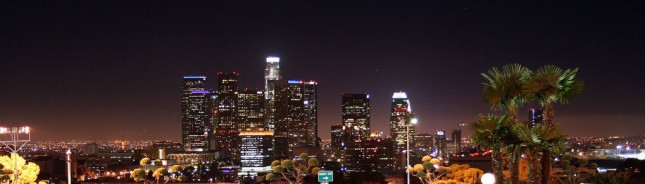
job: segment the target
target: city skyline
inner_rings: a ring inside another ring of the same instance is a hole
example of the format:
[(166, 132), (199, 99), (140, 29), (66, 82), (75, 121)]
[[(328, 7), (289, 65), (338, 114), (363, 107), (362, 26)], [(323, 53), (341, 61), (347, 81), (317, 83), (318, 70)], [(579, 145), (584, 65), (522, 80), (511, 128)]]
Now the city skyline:
[[(331, 126), (342, 123), (342, 94), (370, 94), (370, 126), (372, 131), (389, 132), (391, 93), (402, 91), (407, 93), (419, 121), (415, 133), (428, 133), (459, 128), (458, 124), (471, 122), (480, 114), (494, 113), (482, 100), (482, 72), (509, 63), (520, 63), (533, 69), (546, 64), (554, 64), (565, 68), (580, 67), (578, 78), (585, 80), (585, 91), (569, 104), (555, 106), (556, 121), (569, 136), (639, 135), (644, 128), (645, 86), (639, 84), (645, 77), (635, 63), (645, 58), (644, 17), (635, 7), (626, 5), (606, 6), (590, 4), (542, 4), (520, 3), (504, 5), (450, 2), (446, 3), (375, 3), (367, 5), (348, 2), (338, 5), (297, 3), (289, 4), (256, 4), (205, 2), (181, 6), (171, 3), (150, 7), (139, 1), (122, 4), (114, 2), (95, 3), (13, 2), (0, 8), (5, 30), (0, 31), (1, 58), (0, 77), (3, 88), (0, 92), (0, 126), (32, 126), (34, 140), (101, 140), (124, 139), (151, 140), (181, 140), (181, 85), (183, 76), (192, 75), (207, 76), (207, 89), (217, 89), (217, 72), (239, 72), (239, 89), (265, 89), (265, 60), (267, 56), (280, 57), (280, 72), (285, 79), (314, 80), (318, 82), (318, 136), (329, 140)], [(524, 121), (530, 108), (538, 108), (537, 104), (524, 105), (519, 116)], [(465, 130), (463, 136), (469, 136), (469, 131)]]

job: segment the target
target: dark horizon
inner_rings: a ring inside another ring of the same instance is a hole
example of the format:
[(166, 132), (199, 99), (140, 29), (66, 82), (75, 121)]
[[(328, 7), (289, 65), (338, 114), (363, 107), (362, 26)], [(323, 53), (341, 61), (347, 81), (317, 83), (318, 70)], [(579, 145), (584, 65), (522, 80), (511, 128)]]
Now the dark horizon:
[[(42, 1), (34, 2), (14, 1), (0, 3), (0, 58), (2, 65), (0, 69), (0, 126), (32, 126), (33, 141), (64, 140), (105, 140), (122, 139), (145, 140), (179, 140), (181, 136), (180, 99), (182, 75), (206, 75), (208, 87), (215, 88), (217, 72), (239, 72), (240, 88), (263, 89), (265, 56), (280, 56), (280, 69), (287, 79), (317, 80), (319, 85), (319, 137), (329, 139), (331, 126), (341, 122), (341, 93), (370, 93), (372, 130), (389, 132), (389, 108), (392, 92), (405, 91), (410, 98), (412, 109), (419, 118), (418, 133), (433, 132), (438, 129), (452, 130), (457, 124), (472, 122), (478, 114), (495, 113), (482, 100), (482, 72), (510, 63), (519, 63), (533, 69), (550, 63), (565, 68), (580, 67), (578, 78), (585, 80), (584, 92), (568, 104), (555, 106), (555, 120), (569, 136), (645, 135), (645, 84), (645, 77), (639, 64), (645, 57), (645, 10), (641, 4), (606, 2), (591, 3), (559, 2), (555, 3), (543, 2), (482, 3), (476, 2), (390, 2), (386, 1), (318, 3), (300, 2), (263, 2), (193, 1), (189, 4), (176, 1)], [(527, 110), (538, 105), (534, 103), (522, 107), (520, 118), (527, 119)]]

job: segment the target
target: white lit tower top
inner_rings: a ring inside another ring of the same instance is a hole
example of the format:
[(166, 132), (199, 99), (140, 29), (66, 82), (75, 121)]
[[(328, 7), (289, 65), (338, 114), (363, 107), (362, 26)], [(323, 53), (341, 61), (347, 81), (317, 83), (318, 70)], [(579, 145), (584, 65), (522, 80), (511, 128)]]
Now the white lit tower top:
[(281, 73), (279, 68), (279, 64), (280, 58), (278, 57), (270, 56), (266, 58), (266, 62), (267, 64), (265, 70), (265, 94), (266, 92), (265, 99), (266, 99), (270, 100), (274, 98), (275, 90), (275, 81), (280, 80), (281, 78)]

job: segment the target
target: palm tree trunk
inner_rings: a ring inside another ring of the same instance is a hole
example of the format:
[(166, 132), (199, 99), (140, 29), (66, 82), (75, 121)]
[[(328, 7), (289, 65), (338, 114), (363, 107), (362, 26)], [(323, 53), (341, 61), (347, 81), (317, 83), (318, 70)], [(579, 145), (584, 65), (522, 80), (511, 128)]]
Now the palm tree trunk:
[(500, 150), (493, 150), (491, 155), (492, 155), (491, 161), (492, 163), (492, 168), (496, 178), (496, 181), (499, 181), (499, 183), (504, 183), (501, 181), (504, 181), (503, 169), (502, 162), (502, 156), (503, 156)]
[(542, 183), (544, 184), (548, 184), (550, 183), (551, 165), (551, 152), (548, 150), (543, 150), (542, 161), (541, 159), (542, 165)]
[[(550, 151), (545, 149), (546, 150), (542, 150), (543, 154), (542, 155), (542, 178), (543, 184), (549, 184), (550, 182), (551, 166), (552, 159), (551, 161), (552, 154)], [(554, 112), (554, 108), (552, 103), (551, 103), (546, 102), (544, 108), (545, 106), (544, 113), (544, 121), (546, 125), (552, 126), (553, 124)]]
[(510, 158), (509, 170), (510, 172), (510, 184), (519, 184), (519, 168), (520, 158), (520, 153), (514, 150), (512, 150), (513, 152), (509, 154)]
[(539, 151), (535, 151), (531, 150), (532, 151), (527, 151), (528, 167), (529, 167), (528, 172), (528, 183), (531, 184), (540, 184), (542, 183), (542, 179), (541, 168), (540, 169), (541, 164), (538, 159), (539, 155)]

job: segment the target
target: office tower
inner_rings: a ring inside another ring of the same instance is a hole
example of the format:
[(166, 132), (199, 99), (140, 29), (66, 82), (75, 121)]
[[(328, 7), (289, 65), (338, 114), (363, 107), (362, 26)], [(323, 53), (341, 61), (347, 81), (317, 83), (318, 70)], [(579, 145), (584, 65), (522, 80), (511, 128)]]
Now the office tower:
[(393, 143), (395, 154), (402, 156), (396, 158), (396, 170), (402, 170), (406, 168), (406, 164), (405, 155), (410, 151), (406, 151), (407, 141), (409, 141), (410, 149), (413, 150), (414, 143), (413, 140), (414, 132), (414, 127), (411, 122), (413, 115), (411, 108), (410, 102), (408, 98), (406, 93), (402, 92), (395, 92), (392, 97), (392, 101), (390, 123), (390, 137), (393, 139), (394, 143)]
[(304, 84), (303, 90), (304, 103), (303, 101), (305, 112), (305, 120), (308, 124), (309, 128), (307, 130), (309, 140), (307, 140), (308, 144), (312, 144), (316, 147), (320, 147), (320, 141), (317, 134), (318, 130), (317, 115), (317, 94), (318, 86), (316, 81), (305, 81)]
[(241, 170), (237, 173), (241, 176), (258, 176), (258, 174), (267, 173), (272, 171), (271, 167), (271, 163), (273, 160), (273, 132), (268, 130), (263, 130), (260, 128), (253, 128), (241, 131), (240, 130), (239, 136), (241, 143), (240, 153), (241, 161)]
[(451, 135), (452, 145), (453, 143), (455, 148), (453, 152), (454, 153), (460, 153), (462, 150), (462, 140), (461, 138), (462, 134), (461, 129), (455, 129), (457, 130), (453, 130)]
[(342, 125), (333, 125), (331, 128), (331, 143), (330, 147), (335, 148), (344, 149), (346, 142), (344, 134), (344, 126)]
[(239, 92), (237, 96), (237, 111), (236, 115), (237, 129), (241, 131), (253, 129), (261, 129), (268, 130), (268, 127), (266, 125), (264, 117), (265, 109), (265, 99), (263, 91), (257, 90), (250, 90), (246, 89)]
[(386, 174), (392, 174), (394, 167), (394, 156), (396, 155), (393, 151), (392, 139), (386, 138), (376, 137), (369, 137), (361, 139), (356, 139), (348, 143), (348, 147), (346, 150), (346, 160), (344, 166), (348, 173), (361, 172), (378, 172)]
[(186, 151), (206, 151), (209, 147), (209, 139), (212, 132), (212, 125), (211, 120), (212, 116), (210, 100), (209, 100), (211, 92), (205, 88), (206, 76), (183, 76), (182, 97), (181, 101), (182, 107), (182, 137), (183, 149)]
[(231, 73), (226, 73), (220, 72), (218, 75), (218, 94), (216, 104), (217, 125), (215, 134), (217, 147), (222, 151), (222, 155), (229, 156), (232, 160), (237, 161), (239, 160), (239, 152), (238, 131), (236, 122), (238, 90), (238, 73), (235, 72)]
[(282, 79), (282, 75), (279, 68), (279, 64), (280, 58), (270, 56), (266, 58), (265, 79), (265, 104), (266, 111), (265, 112), (265, 120), (268, 126), (272, 131), (275, 127), (274, 126), (275, 116), (274, 118), (275, 110), (275, 86), (277, 82)]
[(342, 116), (343, 126), (347, 127), (347, 132), (349, 139), (361, 139), (368, 138), (370, 133), (370, 102), (368, 94), (344, 94), (342, 97)]
[(441, 159), (447, 158), (447, 154), (448, 154), (446, 149), (447, 147), (446, 142), (446, 138), (445, 131), (443, 130), (438, 130), (435, 135), (435, 142), (436, 154), (435, 156), (440, 158)]
[[(282, 80), (275, 88), (275, 138), (275, 146), (276, 158), (282, 159), (291, 157), (293, 148), (302, 147), (312, 147), (316, 146), (316, 127), (315, 117), (311, 117), (317, 109), (315, 103), (311, 103), (309, 100), (315, 101), (315, 99), (309, 99), (316, 94), (315, 87), (306, 86), (304, 81), (298, 80), (290, 80), (285, 83)], [(307, 91), (313, 94), (305, 94), (305, 88), (314, 89), (314, 91)], [(315, 83), (308, 85), (315, 85)], [(305, 96), (310, 96), (309, 98)]]
[(416, 157), (418, 157), (429, 156), (432, 151), (434, 147), (434, 137), (433, 135), (428, 133), (423, 133), (425, 134), (418, 134), (414, 136), (414, 145), (415, 149), (414, 153)]
[(529, 119), (531, 126), (534, 126), (540, 123), (543, 123), (544, 119), (543, 109), (536, 109), (532, 108), (530, 109), (529, 110)]

